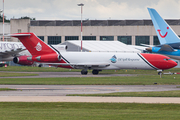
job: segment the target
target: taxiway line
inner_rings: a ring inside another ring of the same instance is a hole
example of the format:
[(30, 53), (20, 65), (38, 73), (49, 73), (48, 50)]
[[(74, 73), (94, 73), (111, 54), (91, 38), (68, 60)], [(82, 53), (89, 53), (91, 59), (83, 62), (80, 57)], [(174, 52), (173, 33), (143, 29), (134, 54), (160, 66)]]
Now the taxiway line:
[(172, 97), (90, 97), (72, 96), (38, 96), (0, 96), (0, 102), (82, 102), (99, 103), (161, 103), (168, 104), (172, 103), (176, 104), (180, 104), (180, 98)]

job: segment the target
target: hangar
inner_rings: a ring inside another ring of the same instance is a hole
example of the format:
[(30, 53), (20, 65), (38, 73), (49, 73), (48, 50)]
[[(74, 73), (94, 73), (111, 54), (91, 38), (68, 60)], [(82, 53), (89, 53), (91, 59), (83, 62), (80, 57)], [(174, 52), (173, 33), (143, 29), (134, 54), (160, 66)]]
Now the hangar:
[[(141, 51), (128, 46), (128, 45), (125, 44), (121, 42), (117, 41), (83, 41), (82, 44), (82, 51), (85, 52), (115, 52), (136, 53), (140, 53)], [(73, 41), (69, 40), (71, 41), (66, 41), (60, 44), (62, 45), (66, 45), (67, 47), (67, 51), (81, 51), (81, 41), (77, 40), (75, 41), (74, 39)]]

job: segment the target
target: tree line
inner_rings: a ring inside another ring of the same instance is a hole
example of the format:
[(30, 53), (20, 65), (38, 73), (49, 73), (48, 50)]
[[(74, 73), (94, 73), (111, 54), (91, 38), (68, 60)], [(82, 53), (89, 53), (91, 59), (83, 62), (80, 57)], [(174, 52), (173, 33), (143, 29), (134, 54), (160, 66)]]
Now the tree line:
[[(23, 16), (25, 17), (21, 17), (17, 19), (24, 19), (37, 20), (35, 18), (31, 18), (27, 16)], [(10, 19), (7, 19), (5, 15), (4, 17), (4, 22), (10, 22)], [(0, 15), (0, 22), (3, 22), (3, 15)]]

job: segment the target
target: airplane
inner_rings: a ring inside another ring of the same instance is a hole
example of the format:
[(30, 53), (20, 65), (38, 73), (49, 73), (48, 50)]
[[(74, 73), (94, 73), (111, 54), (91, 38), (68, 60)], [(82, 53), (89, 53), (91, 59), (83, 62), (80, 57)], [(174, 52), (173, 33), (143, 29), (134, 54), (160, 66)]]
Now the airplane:
[(135, 53), (129, 53), (107, 52), (61, 52), (52, 46), (45, 43), (41, 40), (33, 33), (17, 33), (9, 35), (9, 36), (18, 38), (26, 48), (31, 54), (32, 56), (27, 58), (27, 60), (38, 62), (58, 67), (73, 69), (82, 69), (81, 74), (85, 76), (90, 68), (92, 70), (92, 74), (97, 75), (101, 70), (110, 69), (116, 69), (114, 70), (123, 69), (137, 69), (154, 70), (163, 71), (161, 70), (169, 69), (174, 67), (178, 64), (177, 63), (166, 56), (157, 54)]
[(147, 51), (155, 53), (162, 54), (169, 56), (171, 58), (175, 59), (180, 60), (180, 38), (178, 36), (173, 30), (166, 22), (158, 13), (155, 9), (152, 8), (148, 8), (149, 13), (151, 17), (152, 21), (154, 25), (154, 27), (160, 42), (160, 45), (156, 46), (153, 46), (146, 48)]

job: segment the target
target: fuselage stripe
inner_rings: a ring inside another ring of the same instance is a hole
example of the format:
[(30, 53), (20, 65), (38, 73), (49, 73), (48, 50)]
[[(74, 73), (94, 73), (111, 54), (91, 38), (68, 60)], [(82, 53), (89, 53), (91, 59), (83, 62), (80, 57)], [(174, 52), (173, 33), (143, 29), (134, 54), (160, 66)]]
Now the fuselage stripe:
[(63, 59), (66, 63), (71, 63), (63, 57), (58, 50), (57, 50), (51, 45), (49, 45), (52, 49), (56, 51)]
[(60, 55), (60, 52), (53, 47), (52, 45), (49, 45), (52, 49)]
[(141, 56), (142, 60), (143, 60), (151, 67), (154, 69), (158, 70), (159, 69), (155, 67), (150, 63), (141, 55), (138, 53), (137, 53), (140, 58)]

